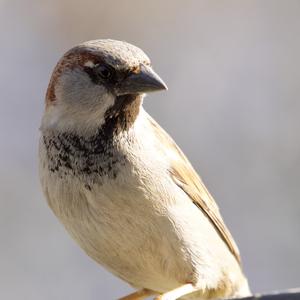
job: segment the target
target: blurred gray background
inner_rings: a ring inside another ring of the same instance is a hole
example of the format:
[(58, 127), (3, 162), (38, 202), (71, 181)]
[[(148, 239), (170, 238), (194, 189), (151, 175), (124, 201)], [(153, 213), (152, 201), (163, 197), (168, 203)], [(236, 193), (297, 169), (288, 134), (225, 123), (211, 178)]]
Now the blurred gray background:
[(149, 95), (145, 102), (146, 108), (175, 139), (188, 156), (219, 204), (224, 217), (240, 248), (246, 273), (254, 293), (300, 286), (300, 134), (300, 83), (300, 0), (188, 1), (103, 1), (97, 0), (73, 1), (1, 0), (0, 5), (1, 66), (0, 71), (0, 193), (0, 298), (7, 300), (44, 300), (114, 299), (129, 292), (131, 288), (110, 274), (87, 257), (69, 237), (47, 206), (40, 189), (37, 171), (37, 148), (40, 122), (45, 92), (53, 68), (63, 52), (82, 41), (99, 38), (111, 38), (125, 40), (139, 46), (151, 57), (154, 67), (169, 86), (169, 92)]

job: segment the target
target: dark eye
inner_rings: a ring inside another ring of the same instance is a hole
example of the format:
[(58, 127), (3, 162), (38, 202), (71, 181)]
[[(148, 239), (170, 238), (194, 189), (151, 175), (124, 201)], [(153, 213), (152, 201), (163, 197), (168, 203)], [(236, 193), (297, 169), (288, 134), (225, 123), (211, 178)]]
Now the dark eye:
[(108, 67), (104, 65), (99, 65), (101, 66), (96, 67), (95, 72), (96, 70), (97, 76), (98, 74), (101, 78), (106, 80), (111, 78), (113, 74), (113, 71)]

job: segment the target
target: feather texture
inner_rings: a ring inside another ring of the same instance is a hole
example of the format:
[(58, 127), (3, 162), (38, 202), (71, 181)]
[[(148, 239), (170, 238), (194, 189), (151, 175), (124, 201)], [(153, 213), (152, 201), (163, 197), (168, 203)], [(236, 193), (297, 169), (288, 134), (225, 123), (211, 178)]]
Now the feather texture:
[(174, 181), (189, 197), (197, 207), (199, 207), (210, 220), (228, 247), (239, 263), (241, 262), (239, 251), (233, 239), (222, 218), (217, 205), (213, 198), (208, 191), (200, 178), (186, 157), (180, 149), (167, 133), (149, 116), (149, 120), (161, 142), (162, 146), (162, 150), (167, 149), (168, 151), (168, 155), (171, 159), (171, 165), (169, 170), (171, 177)]

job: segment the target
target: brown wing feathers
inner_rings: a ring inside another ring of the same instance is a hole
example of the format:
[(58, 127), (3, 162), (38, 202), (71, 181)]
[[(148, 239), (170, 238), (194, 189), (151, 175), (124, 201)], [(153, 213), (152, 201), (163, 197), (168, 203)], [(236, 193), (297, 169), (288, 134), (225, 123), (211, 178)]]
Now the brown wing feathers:
[(210, 220), (228, 247), (239, 263), (240, 263), (240, 258), (239, 251), (236, 245), (219, 212), (219, 210), (214, 200), (202, 182), (200, 178), (188, 160), (172, 139), (168, 135), (150, 116), (149, 118), (150, 122), (164, 147), (173, 151), (175, 155), (172, 158), (170, 174), (175, 183), (187, 194), (196, 206), (203, 211)]

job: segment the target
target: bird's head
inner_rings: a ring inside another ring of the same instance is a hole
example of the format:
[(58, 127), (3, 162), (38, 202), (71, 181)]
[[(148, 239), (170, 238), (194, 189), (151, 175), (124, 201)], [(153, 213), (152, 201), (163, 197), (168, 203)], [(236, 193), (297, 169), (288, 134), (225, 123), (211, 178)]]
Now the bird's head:
[[(166, 85), (158, 75), (153, 71), (149, 59), (142, 50), (132, 45), (125, 42), (112, 40), (95, 40), (86, 42), (71, 49), (61, 58), (54, 70), (49, 84), (46, 96), (46, 108), (42, 124), (42, 128), (54, 128), (82, 132), (100, 127), (108, 120), (117, 116), (130, 117), (132, 122), (137, 114), (142, 101), (143, 94), (150, 92), (167, 89)], [(129, 125), (128, 120), (121, 120), (123, 123)]]

